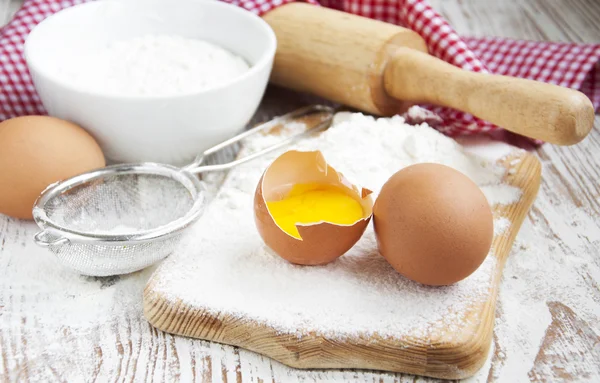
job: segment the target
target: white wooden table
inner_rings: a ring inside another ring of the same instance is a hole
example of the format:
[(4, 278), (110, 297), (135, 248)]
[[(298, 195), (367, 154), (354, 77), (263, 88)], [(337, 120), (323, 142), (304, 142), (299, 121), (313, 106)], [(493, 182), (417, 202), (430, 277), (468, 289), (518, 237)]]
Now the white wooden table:
[[(0, 216), (0, 381), (155, 381), (282, 382), (293, 381), (428, 382), (433, 380), (408, 375), (351, 371), (304, 371), (294, 370), (256, 354), (232, 347), (174, 336), (155, 330), (141, 316), (141, 292), (151, 270), (120, 278), (98, 279), (75, 276), (62, 269), (45, 251), (34, 246), (31, 239), (36, 226)], [(573, 147), (544, 146), (536, 151), (543, 164), (543, 179), (538, 198), (517, 240), (505, 271), (500, 293), (493, 348), (487, 363), (471, 381), (521, 382), (526, 381), (600, 381), (600, 120), (597, 116), (595, 129), (585, 141)], [(600, 42), (600, 1), (594, 0), (430, 0), (461, 34), (502, 36), (538, 40)], [(269, 89), (262, 114), (280, 113), (302, 103), (302, 96), (278, 89)], [(19, 1), (0, 0), (0, 23), (7, 20), (19, 5)]]

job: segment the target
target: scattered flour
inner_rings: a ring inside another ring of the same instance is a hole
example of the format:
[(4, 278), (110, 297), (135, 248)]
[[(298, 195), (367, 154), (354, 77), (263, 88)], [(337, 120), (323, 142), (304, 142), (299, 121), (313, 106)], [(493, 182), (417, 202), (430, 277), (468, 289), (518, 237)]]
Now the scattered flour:
[[(598, 343), (600, 336), (600, 299), (597, 282), (600, 278), (600, 270), (595, 255), (600, 245), (600, 228), (587, 213), (566, 204), (555, 210), (547, 206), (549, 199), (538, 198), (536, 205), (545, 212), (547, 221), (540, 222), (536, 212), (525, 220), (503, 271), (503, 277), (500, 288), (495, 327), (495, 364), (489, 375), (499, 381), (519, 382), (528, 381), (543, 381), (562, 382), (571, 381), (595, 383), (600, 381), (600, 370), (597, 363), (600, 358)], [(563, 229), (559, 238), (548, 238), (545, 224), (566, 221), (576, 222), (577, 226)], [(586, 235), (591, 239), (590, 243), (581, 242), (563, 246), (566, 238)], [(478, 382), (488, 382), (488, 374), (478, 374)]]
[(494, 235), (497, 236), (504, 234), (511, 225), (511, 221), (508, 218), (504, 217), (499, 217), (495, 219), (494, 220)]
[(129, 96), (169, 96), (199, 91), (224, 84), (246, 72), (249, 68), (248, 64), (241, 58), (222, 48), (206, 41), (166, 35), (148, 35), (142, 37), (116, 42), (96, 51), (84, 52), (79, 57), (58, 68), (59, 74), (64, 80), (81, 88), (104, 93)]
[[(441, 288), (427, 287), (408, 280), (396, 273), (378, 253), (374, 233), (371, 226), (353, 249), (333, 263), (322, 267), (305, 267), (292, 265), (269, 252), (256, 232), (253, 219), (253, 194), (262, 172), (283, 150), (231, 171), (220, 191), (178, 252), (165, 262), (154, 275), (155, 289), (163, 295), (209, 311), (224, 313), (248, 320), (271, 325), (283, 333), (302, 334), (311, 331), (332, 337), (347, 338), (375, 333), (387, 337), (401, 337), (405, 335), (422, 335), (443, 327), (450, 333), (459, 331), (465, 324), (460, 312), (469, 305), (487, 298), (496, 259), (491, 254), (475, 273), (461, 283)], [(301, 150), (321, 150), (329, 163), (356, 184), (373, 190), (376, 197), (381, 187), (393, 173), (408, 165), (425, 161), (446, 164), (464, 173), (480, 186), (492, 191), (488, 196), (491, 204), (508, 204), (516, 201), (520, 195), (519, 189), (499, 184), (506, 170), (493, 162), (467, 153), (456, 142), (425, 125), (413, 126), (405, 124), (403, 118), (377, 119), (359, 114), (343, 114), (336, 115), (334, 126), (319, 136), (299, 142), (294, 148)], [(281, 138), (267, 136), (257, 138), (245, 143), (244, 151), (256, 151)]]
[(114, 235), (126, 234), (135, 233), (139, 232), (142, 229), (122, 224), (119, 224), (107, 230), (97, 230), (96, 233), (98, 233)]
[(485, 158), (491, 161), (495, 161), (508, 155), (508, 154), (515, 153), (516, 150), (520, 150), (513, 146), (501, 141), (494, 140), (488, 137), (481, 135), (474, 136), (457, 137), (456, 141), (460, 143), (464, 148), (466, 152)]
[(480, 186), (490, 205), (506, 205), (518, 200), (522, 194), (521, 190), (512, 186), (504, 184), (499, 185), (485, 185)]

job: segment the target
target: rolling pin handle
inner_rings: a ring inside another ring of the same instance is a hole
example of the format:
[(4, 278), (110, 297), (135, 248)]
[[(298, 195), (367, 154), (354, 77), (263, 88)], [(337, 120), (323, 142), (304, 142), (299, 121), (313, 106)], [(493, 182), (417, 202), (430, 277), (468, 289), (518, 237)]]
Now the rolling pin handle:
[(514, 133), (560, 145), (570, 145), (578, 143), (586, 137), (593, 127), (594, 117), (594, 108), (589, 98), (579, 91), (546, 83), (512, 77), (472, 72), (463, 70), (427, 54), (407, 48), (399, 47), (394, 54), (384, 71), (384, 86), (389, 95), (399, 100), (433, 104), (453, 108), (473, 115), (481, 119), (486, 120)]

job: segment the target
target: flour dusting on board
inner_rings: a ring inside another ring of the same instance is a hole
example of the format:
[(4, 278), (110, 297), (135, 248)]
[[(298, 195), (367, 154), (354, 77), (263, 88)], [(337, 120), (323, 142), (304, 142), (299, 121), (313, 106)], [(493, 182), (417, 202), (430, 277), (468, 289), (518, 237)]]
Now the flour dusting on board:
[(494, 234), (495, 236), (499, 236), (503, 234), (508, 230), (511, 225), (511, 221), (508, 218), (504, 217), (499, 217), (494, 220)]
[[(371, 225), (359, 242), (346, 254), (334, 262), (321, 267), (306, 267), (293, 265), (270, 253), (258, 235), (253, 219), (253, 195), (262, 172), (274, 158), (286, 150), (320, 150), (331, 165), (342, 173), (352, 182), (374, 191), (374, 197), (391, 175), (402, 168), (418, 162), (435, 162), (450, 166), (464, 173), (481, 187), (493, 191), (487, 194), (490, 204), (508, 204), (518, 201), (521, 190), (499, 183), (507, 170), (491, 161), (466, 153), (456, 142), (425, 125), (412, 126), (405, 124), (403, 118), (377, 119), (359, 114), (337, 114), (332, 128), (320, 135), (231, 171), (219, 193), (176, 254), (166, 261), (154, 275), (154, 290), (167, 298), (182, 299), (184, 303), (213, 312), (225, 313), (246, 320), (268, 324), (283, 333), (303, 334), (309, 332), (342, 338), (374, 334), (386, 337), (399, 337), (403, 335), (423, 335), (443, 328), (450, 334), (464, 327), (464, 319), (458, 313), (488, 297), (496, 257), (490, 254), (478, 270), (464, 281), (448, 287), (426, 287), (402, 277), (377, 253), (376, 240)], [(270, 145), (275, 138), (264, 135), (245, 143), (244, 151), (254, 151)]]

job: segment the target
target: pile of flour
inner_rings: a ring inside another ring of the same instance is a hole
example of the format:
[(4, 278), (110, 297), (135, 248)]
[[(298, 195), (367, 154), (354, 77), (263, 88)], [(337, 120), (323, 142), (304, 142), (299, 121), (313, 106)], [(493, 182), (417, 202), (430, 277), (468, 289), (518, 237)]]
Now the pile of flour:
[[(461, 309), (488, 298), (496, 259), (491, 253), (478, 270), (467, 279), (454, 285), (440, 288), (423, 286), (402, 277), (378, 254), (374, 233), (371, 224), (361, 240), (346, 254), (334, 262), (321, 267), (306, 267), (293, 265), (270, 253), (257, 233), (253, 218), (253, 195), (262, 172), (275, 158), (286, 150), (320, 150), (330, 164), (355, 184), (371, 189), (376, 197), (381, 187), (392, 174), (404, 167), (419, 162), (435, 162), (450, 166), (464, 173), (482, 188), (491, 205), (514, 203), (522, 195), (519, 189), (500, 183), (507, 170), (485, 158), (465, 152), (459, 144), (424, 124), (416, 126), (407, 125), (401, 117), (378, 119), (360, 114), (337, 114), (333, 127), (322, 134), (237, 168), (230, 172), (218, 194), (182, 245), (154, 274), (155, 288), (162, 296), (217, 313), (224, 313), (246, 320), (268, 324), (283, 333), (303, 334), (310, 332), (341, 338), (373, 334), (384, 336), (422, 335), (441, 329), (452, 333), (464, 327)], [(269, 146), (282, 137), (272, 135), (256, 137), (245, 143), (241, 155)], [(506, 218), (496, 217), (500, 225), (495, 235), (501, 235), (511, 224)], [(305, 127), (295, 124), (285, 131), (289, 134)]]
[(57, 71), (63, 80), (80, 88), (104, 94), (127, 96), (171, 96), (204, 90), (227, 83), (249, 70), (249, 65), (240, 57), (210, 42), (178, 36), (162, 35), (148, 35), (132, 39), (115, 42), (100, 49), (83, 52), (79, 57), (65, 62)]

